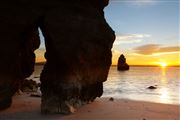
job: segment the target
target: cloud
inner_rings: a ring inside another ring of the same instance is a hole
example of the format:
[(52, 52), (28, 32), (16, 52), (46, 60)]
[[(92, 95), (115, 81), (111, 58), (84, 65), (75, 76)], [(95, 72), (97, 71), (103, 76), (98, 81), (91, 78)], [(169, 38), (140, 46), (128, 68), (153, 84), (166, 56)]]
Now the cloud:
[(122, 35), (118, 35), (117, 34), (116, 39), (114, 43), (114, 45), (125, 44), (135, 43), (139, 43), (143, 41), (145, 37), (146, 38), (152, 37), (150, 36), (152, 35), (145, 34), (120, 34)]
[(141, 46), (134, 48), (134, 49), (137, 54), (147, 55), (160, 54), (165, 54), (175, 52), (180, 52), (180, 46), (168, 46), (164, 47), (158, 44), (149, 44)]
[(131, 4), (140, 5), (138, 6), (145, 5), (151, 5), (157, 2), (154, 0), (134, 0), (129, 2), (133, 3)]
[(149, 5), (155, 4), (157, 1), (158, 0), (111, 0), (109, 1), (116, 2), (123, 2), (128, 4), (140, 6)]

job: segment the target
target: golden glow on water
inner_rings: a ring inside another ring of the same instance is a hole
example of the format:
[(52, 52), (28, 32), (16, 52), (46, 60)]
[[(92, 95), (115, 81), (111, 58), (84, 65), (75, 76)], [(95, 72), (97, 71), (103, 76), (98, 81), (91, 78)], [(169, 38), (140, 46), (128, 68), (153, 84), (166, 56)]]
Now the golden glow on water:
[(161, 81), (167, 81), (166, 76), (166, 72), (167, 68), (165, 67), (161, 67), (161, 73), (162, 71), (161, 76)]
[(160, 91), (160, 95), (161, 93), (160, 97), (160, 101), (163, 103), (169, 103), (169, 101), (170, 97), (169, 92), (167, 88), (161, 88)]
[(167, 67), (166, 69), (166, 64), (163, 63), (161, 67), (162, 74), (161, 75), (161, 83), (163, 87), (159, 89), (161, 90), (159, 90), (160, 96), (160, 102), (165, 103), (169, 103), (170, 102), (169, 98), (170, 100), (170, 96), (168, 88), (166, 87), (168, 83), (166, 76), (166, 71)]

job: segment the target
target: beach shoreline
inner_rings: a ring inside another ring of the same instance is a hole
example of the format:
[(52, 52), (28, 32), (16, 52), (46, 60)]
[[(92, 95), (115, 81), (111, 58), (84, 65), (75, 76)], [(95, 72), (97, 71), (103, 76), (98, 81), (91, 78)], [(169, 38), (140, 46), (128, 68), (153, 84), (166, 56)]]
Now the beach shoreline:
[(58, 120), (179, 120), (180, 118), (180, 105), (166, 104), (159, 103), (155, 103), (140, 101), (136, 101), (124, 99), (118, 99), (114, 98), (113, 100), (109, 100), (109, 98), (98, 98), (92, 103), (85, 105), (80, 108), (74, 113), (70, 115), (52, 114), (54, 115), (41, 115), (40, 110), (41, 97), (30, 97), (30, 94), (26, 94), (24, 93), (21, 95), (17, 95), (13, 97), (13, 102), (11, 107), (5, 110), (0, 112), (0, 119), (5, 120)]

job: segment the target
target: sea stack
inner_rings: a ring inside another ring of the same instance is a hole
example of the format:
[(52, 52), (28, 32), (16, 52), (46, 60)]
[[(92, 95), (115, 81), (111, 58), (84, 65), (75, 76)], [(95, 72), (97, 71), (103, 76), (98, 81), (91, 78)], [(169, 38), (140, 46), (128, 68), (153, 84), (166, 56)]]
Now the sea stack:
[(117, 68), (120, 72), (121, 71), (129, 70), (129, 66), (126, 62), (126, 59), (124, 55), (122, 54), (121, 54), (118, 60), (118, 64)]

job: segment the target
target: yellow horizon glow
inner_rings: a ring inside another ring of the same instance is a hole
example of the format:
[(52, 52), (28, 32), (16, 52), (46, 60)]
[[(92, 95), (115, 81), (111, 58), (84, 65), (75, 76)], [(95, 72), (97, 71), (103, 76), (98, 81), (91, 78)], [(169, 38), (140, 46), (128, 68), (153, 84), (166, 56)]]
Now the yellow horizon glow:
[(35, 51), (36, 57), (36, 63), (45, 62), (47, 60), (44, 58), (45, 50), (46, 49), (38, 49)]
[[(165, 67), (168, 66), (180, 66), (180, 52), (176, 52), (178, 53), (165, 54), (153, 55), (146, 56), (148, 55), (140, 55), (132, 53), (130, 53), (124, 54), (126, 58), (127, 63), (130, 65), (152, 65)], [(43, 49), (39, 49), (35, 51), (36, 55), (36, 63), (40, 62), (44, 62), (46, 61), (44, 57), (45, 50)], [(121, 53), (119, 52), (114, 52), (113, 54), (112, 61), (112, 65), (117, 65), (118, 59)]]
[[(123, 55), (125, 55), (127, 64), (132, 65), (142, 65), (163, 66), (180, 66), (180, 52), (176, 52), (176, 53), (163, 54), (149, 55), (143, 55), (131, 53), (127, 53)], [(120, 54), (123, 54), (119, 52), (113, 52), (112, 63), (112, 65), (117, 65), (118, 59)]]
[(158, 63), (160, 67), (161, 66), (163, 68), (167, 67), (169, 65), (165, 62), (160, 62)]

